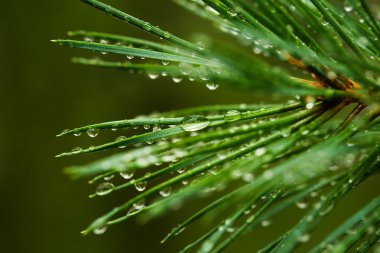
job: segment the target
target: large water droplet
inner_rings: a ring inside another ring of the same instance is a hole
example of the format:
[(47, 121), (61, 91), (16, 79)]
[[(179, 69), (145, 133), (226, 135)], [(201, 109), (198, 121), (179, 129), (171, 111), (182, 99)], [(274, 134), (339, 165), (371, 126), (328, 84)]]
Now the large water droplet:
[(97, 136), (99, 132), (99, 129), (93, 128), (91, 128), (87, 130), (87, 133), (89, 137), (93, 138)]
[(111, 193), (114, 189), (114, 185), (111, 183), (109, 182), (105, 182), (100, 184), (99, 185), (96, 190), (96, 194), (99, 196), (107, 195), (107, 194)]
[(184, 131), (186, 131), (191, 132), (200, 130), (205, 128), (209, 126), (210, 124), (210, 122), (206, 117), (202, 116), (189, 116), (191, 117), (187, 117), (183, 120), (183, 124), (181, 126)]

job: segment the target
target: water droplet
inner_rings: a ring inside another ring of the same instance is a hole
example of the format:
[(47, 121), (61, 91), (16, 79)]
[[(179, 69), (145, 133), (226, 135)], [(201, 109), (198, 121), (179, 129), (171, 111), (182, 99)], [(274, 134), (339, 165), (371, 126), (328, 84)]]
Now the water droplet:
[(226, 227), (226, 232), (231, 233), (232, 233), (236, 230), (235, 229), (234, 227), (228, 227), (227, 229)]
[(248, 183), (253, 181), (254, 179), (254, 175), (251, 173), (246, 172), (246, 174), (245, 172), (242, 176), (242, 180), (245, 182), (249, 182)]
[(176, 171), (180, 174), (181, 174), (185, 172), (186, 170), (186, 168), (181, 168)]
[(307, 108), (305, 109), (312, 109), (314, 106), (314, 102), (311, 102), (307, 103), (305, 107)]
[(191, 117), (187, 117), (183, 120), (183, 124), (181, 126), (184, 131), (186, 131), (191, 132), (200, 130), (205, 128), (209, 126), (210, 124), (210, 122), (206, 117), (202, 116), (189, 116)]
[(159, 192), (161, 196), (166, 197), (167, 197), (171, 194), (172, 190), (172, 189), (170, 186), (165, 188), (161, 190), (159, 191), (161, 192)]
[(179, 64), (180, 72), (184, 75), (189, 75), (191, 71), (192, 67), (192, 65), (188, 63), (183, 63), (185, 62)]
[(248, 40), (252, 40), (253, 36), (253, 35), (250, 31), (246, 30), (243, 32), (243, 37)]
[(329, 205), (324, 209), (319, 212), (319, 215), (322, 216), (323, 216), (329, 213), (333, 210), (334, 206), (334, 203), (332, 203)]
[(285, 138), (286, 138), (287, 136), (288, 138), (291, 133), (291, 129), (289, 126), (288, 128), (284, 128), (280, 130), (281, 135)]
[[(162, 65), (166, 66), (169, 65), (169, 61), (167, 61), (163, 60), (162, 63)], [(167, 74), (168, 73), (164, 72), (163, 71), (162, 76), (166, 76)], [(165, 74), (164, 75), (164, 73), (165, 73)]]
[[(106, 41), (108, 40), (102, 39), (100, 41), (101, 44), (107, 44), (110, 42)], [(109, 53), (105, 51), (101, 51), (101, 54), (106, 55), (104, 54), (108, 54)]]
[(153, 80), (158, 78), (159, 76), (159, 74), (155, 73), (148, 73), (148, 77)]
[(91, 37), (84, 37), (84, 41), (87, 42), (92, 42), (95, 40)]
[(153, 132), (160, 131), (161, 129), (162, 128), (158, 125), (154, 125), (152, 129)]
[(306, 234), (302, 235), (298, 237), (298, 241), (302, 243), (305, 243), (309, 241), (311, 236), (309, 235), (311, 234)]
[(81, 132), (74, 132), (73, 135), (77, 137), (81, 135), (83, 133)]
[[(124, 136), (120, 136), (116, 138), (116, 140), (117, 142), (122, 141), (126, 139), (128, 139)], [(120, 145), (119, 148), (124, 148), (127, 146), (123, 145)]]
[(108, 194), (112, 192), (114, 189), (114, 185), (111, 183), (109, 182), (105, 182), (100, 184), (99, 185), (96, 190), (96, 194), (99, 196), (103, 196)]
[(210, 79), (210, 71), (207, 67), (203, 66), (200, 66), (199, 69), (199, 76), (202, 80), (206, 81)]
[(303, 201), (298, 201), (295, 203), (298, 208), (303, 209), (307, 208), (308, 204), (307, 202)]
[(112, 174), (108, 176), (105, 176), (104, 179), (106, 181), (108, 181), (114, 178), (114, 175)]
[(266, 148), (262, 147), (255, 150), (255, 155), (257, 156), (261, 156), (266, 152)]
[(144, 208), (145, 206), (145, 199), (142, 199), (138, 201), (133, 204), (133, 206), (136, 210), (140, 210)]
[(261, 222), (261, 226), (263, 227), (267, 227), (271, 225), (272, 222), (268, 220), (265, 220)]
[(93, 230), (93, 233), (97, 235), (100, 235), (105, 233), (107, 229), (107, 226), (102, 226), (100, 227), (99, 227)]
[(144, 22), (143, 25), (143, 29), (147, 31), (150, 31), (152, 29), (152, 25), (148, 22)]
[(74, 154), (77, 154), (82, 152), (83, 150), (83, 149), (79, 147), (74, 147), (76, 148), (73, 148), (71, 152)]
[(240, 119), (241, 117), (241, 113), (239, 111), (235, 110), (231, 110), (229, 111), (225, 114), (224, 119), (225, 120), (230, 122), (231, 121), (235, 121)]
[(93, 128), (91, 128), (87, 130), (87, 135), (92, 138), (96, 137), (98, 134), (99, 133), (99, 129)]
[(207, 83), (206, 86), (209, 90), (216, 90), (219, 86), (219, 84), (213, 83)]
[(330, 23), (328, 21), (322, 18), (321, 23), (323, 26), (326, 26)]
[(206, 48), (205, 47), (204, 43), (200, 42), (198, 42), (197, 45), (198, 49), (202, 51)]
[(142, 182), (137, 182), (135, 185), (136, 190), (142, 192), (140, 191), (144, 191), (145, 190), (147, 186), (147, 182), (145, 181), (140, 181)]
[(120, 176), (124, 178), (125, 179), (131, 179), (134, 175), (135, 171), (133, 170), (128, 169), (126, 170), (125, 170), (121, 172), (120, 171)]
[(171, 37), (171, 33), (170, 33), (167, 31), (165, 31), (163, 35), (166, 39), (169, 39)]
[(180, 77), (172, 77), (173, 82), (178, 83), (180, 83), (183, 79)]

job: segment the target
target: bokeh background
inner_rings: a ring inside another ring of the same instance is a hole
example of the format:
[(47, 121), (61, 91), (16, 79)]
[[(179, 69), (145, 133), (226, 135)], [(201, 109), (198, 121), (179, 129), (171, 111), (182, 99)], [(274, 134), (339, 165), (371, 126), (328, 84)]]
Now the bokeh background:
[[(62, 129), (100, 122), (128, 118), (158, 110), (163, 111), (198, 105), (217, 103), (257, 103), (263, 100), (255, 94), (222, 87), (215, 91), (209, 91), (203, 85), (186, 82), (175, 84), (169, 79), (162, 78), (152, 81), (145, 76), (75, 65), (70, 62), (70, 57), (88, 55), (81, 50), (60, 47), (51, 43), (51, 39), (66, 38), (66, 31), (80, 29), (103, 31), (152, 39), (149, 35), (85, 5), (78, 0), (54, 1), (43, 0), (35, 1), (16, 1), (3, 2), (0, 18), (0, 196), (0, 218), (2, 227), (0, 231), (0, 252), (90, 252), (94, 253), (109, 252), (175, 252), (206, 228), (201, 223), (166, 245), (160, 245), (159, 241), (181, 220), (198, 207), (195, 202), (174, 213), (169, 214), (142, 227), (133, 220), (114, 227), (101, 236), (82, 236), (78, 233), (96, 217), (123, 201), (122, 196), (91, 200), (86, 197), (94, 189), (83, 181), (71, 181), (61, 172), (64, 167), (73, 164), (81, 164), (108, 154), (104, 153), (71, 158), (54, 158), (54, 155), (77, 146), (89, 146), (92, 142), (100, 143), (106, 139), (101, 135), (94, 140), (84, 137), (55, 138)], [(226, 38), (215, 31), (211, 25), (187, 12), (169, 1), (145, 0), (130, 0), (126, 1), (108, 0), (107, 2), (187, 39), (194, 40), (194, 35), (207, 34), (220, 39)], [(312, 240), (316, 240), (373, 197), (380, 192), (378, 185), (379, 174), (363, 184), (340, 203), (338, 210), (334, 211)], [(268, 228), (243, 236), (226, 252), (253, 252), (257, 245), (267, 242), (285, 227), (295, 222), (300, 211), (295, 209), (285, 213)]]

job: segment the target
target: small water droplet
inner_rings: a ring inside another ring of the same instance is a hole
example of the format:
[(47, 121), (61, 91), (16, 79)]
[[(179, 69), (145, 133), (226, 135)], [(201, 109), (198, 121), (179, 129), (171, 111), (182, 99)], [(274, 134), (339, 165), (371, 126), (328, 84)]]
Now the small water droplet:
[(207, 83), (206, 86), (209, 90), (216, 90), (219, 86), (219, 84), (213, 83)]
[(199, 76), (202, 80), (206, 81), (210, 79), (210, 71), (207, 67), (203, 66), (200, 66), (199, 69)]
[(103, 196), (108, 194), (112, 192), (114, 189), (114, 185), (111, 183), (109, 182), (105, 182), (100, 184), (99, 185), (96, 190), (96, 194), (99, 196)]
[(133, 207), (137, 210), (142, 210), (145, 206), (145, 199), (142, 199), (138, 201), (133, 204)]
[(314, 102), (311, 102), (307, 103), (305, 107), (307, 108), (305, 109), (312, 109), (314, 106)]
[(307, 208), (308, 204), (307, 202), (303, 201), (297, 201), (296, 204), (297, 207), (301, 209), (303, 209)]
[(152, 29), (152, 25), (148, 22), (144, 22), (143, 25), (143, 29), (147, 31), (150, 31)]
[(328, 21), (322, 18), (321, 23), (323, 26), (326, 26), (330, 23)]
[(263, 227), (267, 227), (271, 225), (272, 222), (268, 220), (265, 220), (261, 222), (261, 226)]
[(185, 172), (186, 170), (186, 168), (181, 168), (176, 171), (180, 174), (181, 174)]
[(148, 77), (153, 80), (158, 78), (159, 76), (159, 74), (155, 73), (148, 73)]
[(239, 111), (235, 110), (231, 110), (229, 111), (225, 114), (224, 119), (226, 121), (235, 121), (240, 119), (241, 117), (241, 113)]
[(112, 175), (106, 176), (105, 175), (104, 180), (107, 181), (108, 181), (114, 178), (114, 174), (110, 174)]
[(161, 129), (162, 128), (158, 125), (154, 125), (152, 129), (153, 132), (160, 131)]
[(200, 42), (198, 42), (197, 45), (198, 49), (202, 51), (206, 48), (205, 47), (204, 43)]
[(87, 130), (87, 135), (92, 138), (96, 137), (98, 134), (99, 133), (99, 129), (93, 128), (91, 128)]
[(166, 197), (167, 197), (171, 194), (172, 190), (172, 189), (170, 186), (165, 188), (161, 190), (159, 191), (161, 192), (159, 192), (161, 196)]
[(163, 35), (166, 39), (169, 39), (171, 37), (171, 33), (170, 33), (167, 31), (165, 31)]
[(107, 229), (107, 226), (102, 226), (100, 227), (99, 227), (93, 230), (93, 233), (97, 235), (100, 235), (105, 233)]
[(192, 65), (188, 63), (183, 62), (179, 64), (180, 72), (184, 75), (189, 75), (191, 71), (192, 67)]
[(134, 175), (135, 171), (130, 169), (126, 169), (128, 170), (123, 170), (125, 171), (120, 172), (120, 176), (124, 178), (125, 179), (131, 179)]
[(71, 152), (74, 154), (77, 154), (82, 152), (83, 150), (83, 149), (79, 147), (74, 147), (76, 148), (73, 148)]
[(264, 147), (262, 147), (255, 150), (255, 155), (257, 156), (261, 156), (266, 152), (266, 148)]
[(334, 204), (332, 203), (329, 205), (324, 209), (319, 212), (320, 217), (321, 216), (324, 216), (332, 211), (334, 207)]
[(179, 83), (183, 80), (182, 77), (172, 77), (173, 82), (175, 83)]
[[(122, 141), (126, 139), (128, 139), (124, 136), (120, 136), (116, 138), (116, 140), (117, 142)], [(119, 148), (124, 148), (127, 146), (123, 145), (120, 145)]]
[(298, 241), (302, 243), (305, 243), (309, 241), (311, 236), (309, 235), (311, 234), (306, 234), (302, 235), (298, 237)]
[(81, 135), (83, 133), (81, 132), (74, 132), (73, 135), (77, 137)]
[(84, 40), (86, 42), (92, 42), (95, 40), (91, 37), (84, 37), (83, 41)]
[(137, 191), (141, 191), (140, 192), (145, 190), (147, 186), (147, 182), (146, 181), (143, 181), (135, 183), (135, 187)]

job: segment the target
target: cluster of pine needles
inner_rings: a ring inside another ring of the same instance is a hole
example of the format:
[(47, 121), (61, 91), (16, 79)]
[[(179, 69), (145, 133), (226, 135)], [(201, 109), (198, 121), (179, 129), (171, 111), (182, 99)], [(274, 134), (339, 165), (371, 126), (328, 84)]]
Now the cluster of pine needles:
[[(202, 106), (65, 130), (59, 136), (85, 133), (94, 138), (101, 131), (132, 130), (139, 128), (140, 132), (88, 148), (77, 148), (58, 156), (70, 156), (114, 149), (120, 152), (89, 164), (67, 168), (66, 172), (75, 178), (92, 177), (90, 182), (98, 185), (92, 197), (101, 197), (120, 191), (131, 191), (137, 194), (109, 211), (89, 225), (83, 232), (101, 234), (109, 227), (136, 216), (149, 220), (184, 205), (191, 199), (206, 199), (206, 205), (176, 227), (162, 241), (178, 235), (197, 220), (209, 215), (217, 218), (209, 230), (180, 251), (220, 252), (241, 235), (268, 224), (272, 218), (294, 204), (305, 211), (303, 217), (287, 231), (262, 248), (260, 252), (292, 252), (302, 244), (308, 243), (310, 236), (341, 199), (380, 168), (380, 21), (380, 5), (362, 0), (331, 1), (323, 0), (173, 0), (179, 5), (214, 24), (217, 28), (236, 39), (236, 43), (223, 43), (211, 40), (193, 43), (97, 0), (81, 0), (101, 11), (158, 37), (163, 41), (147, 40), (118, 35), (88, 31), (71, 31), (68, 35), (79, 39), (54, 40), (58, 44), (95, 51), (104, 59), (73, 58), (75, 63), (147, 74), (152, 79), (162, 76), (171, 77), (175, 83), (185, 79), (205, 85), (211, 90), (226, 86), (251, 92), (259, 91), (268, 94), (281, 94), (287, 102), (276, 104), (235, 104)], [(309, 246), (309, 252), (365, 252), (374, 247), (380, 238), (380, 195), (336, 228), (317, 244)]]

